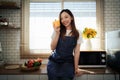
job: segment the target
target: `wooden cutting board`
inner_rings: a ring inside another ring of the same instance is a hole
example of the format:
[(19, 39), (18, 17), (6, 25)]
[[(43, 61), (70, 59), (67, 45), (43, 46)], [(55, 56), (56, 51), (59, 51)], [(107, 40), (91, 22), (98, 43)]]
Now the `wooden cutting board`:
[(17, 65), (9, 65), (4, 67), (6, 68), (4, 69), (17, 69), (21, 66)]

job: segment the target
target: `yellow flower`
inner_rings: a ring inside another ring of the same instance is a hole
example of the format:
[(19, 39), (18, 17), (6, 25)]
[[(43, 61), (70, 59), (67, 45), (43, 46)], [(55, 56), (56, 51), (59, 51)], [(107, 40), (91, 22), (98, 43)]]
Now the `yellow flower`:
[(95, 29), (89, 28), (86, 27), (83, 31), (82, 36), (84, 37), (82, 38), (90, 39), (95, 37), (97, 33)]

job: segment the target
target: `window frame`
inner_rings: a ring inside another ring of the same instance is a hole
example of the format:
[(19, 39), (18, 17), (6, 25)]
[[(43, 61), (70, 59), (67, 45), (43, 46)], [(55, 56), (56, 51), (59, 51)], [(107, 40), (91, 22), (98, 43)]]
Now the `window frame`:
[[(42, 58), (48, 58), (50, 55), (50, 53), (35, 54), (34, 55), (31, 51), (30, 53), (29, 46), (29, 8), (28, 10), (30, 1), (28, 0), (22, 0), (22, 13), (21, 28), (21, 34), (20, 32), (21, 36), (20, 49), (20, 58), (22, 59), (39, 58), (37, 57)], [(100, 48), (103, 49), (104, 49), (104, 44), (103, 40), (104, 36), (101, 35), (104, 35), (103, 20), (103, 0), (96, 0), (96, 20), (98, 21), (96, 21), (98, 29), (99, 29), (99, 33), (101, 33), (97, 36), (100, 38)], [(62, 5), (61, 9), (65, 6), (63, 4), (63, 0), (62, 0), (61, 5)]]

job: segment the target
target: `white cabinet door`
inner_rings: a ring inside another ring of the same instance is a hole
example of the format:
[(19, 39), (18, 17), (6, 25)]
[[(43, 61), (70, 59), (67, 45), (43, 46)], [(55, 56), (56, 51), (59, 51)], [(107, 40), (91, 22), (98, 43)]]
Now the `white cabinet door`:
[(114, 79), (118, 77), (117, 76), (113, 74), (105, 74), (104, 76), (104, 80), (116, 80)]
[(7, 75), (0, 75), (0, 80), (7, 80)]
[(48, 76), (46, 75), (40, 75), (40, 80), (48, 80)]
[(75, 77), (75, 79), (73, 80), (87, 80), (87, 75), (81, 75), (83, 76)]
[(120, 74), (116, 74), (116, 80), (120, 80)]
[(88, 80), (104, 80), (103, 77), (103, 75), (102, 74), (98, 74), (96, 75), (88, 75)]
[(40, 75), (24, 75), (23, 77), (24, 79), (22, 80), (40, 80)]
[(8, 75), (8, 80), (23, 80), (23, 75)]

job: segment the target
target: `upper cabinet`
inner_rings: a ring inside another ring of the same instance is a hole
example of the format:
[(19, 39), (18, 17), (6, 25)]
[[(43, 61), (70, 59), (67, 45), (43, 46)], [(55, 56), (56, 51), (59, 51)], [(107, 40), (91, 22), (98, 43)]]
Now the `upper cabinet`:
[(0, 6), (0, 9), (20, 9), (20, 7), (16, 6)]
[(3, 29), (20, 29), (20, 23), (19, 25), (20, 21), (20, 17), (19, 12), (20, 14), (21, 8), (20, 9), (21, 5), (21, 0), (19, 1), (16, 0), (16, 2), (14, 1), (6, 0), (2, 1), (4, 0), (0, 1), (0, 10), (1, 8), (0, 17), (0, 30)]
[(20, 9), (20, 7), (18, 6), (16, 2), (10, 1), (0, 1), (0, 9)]

